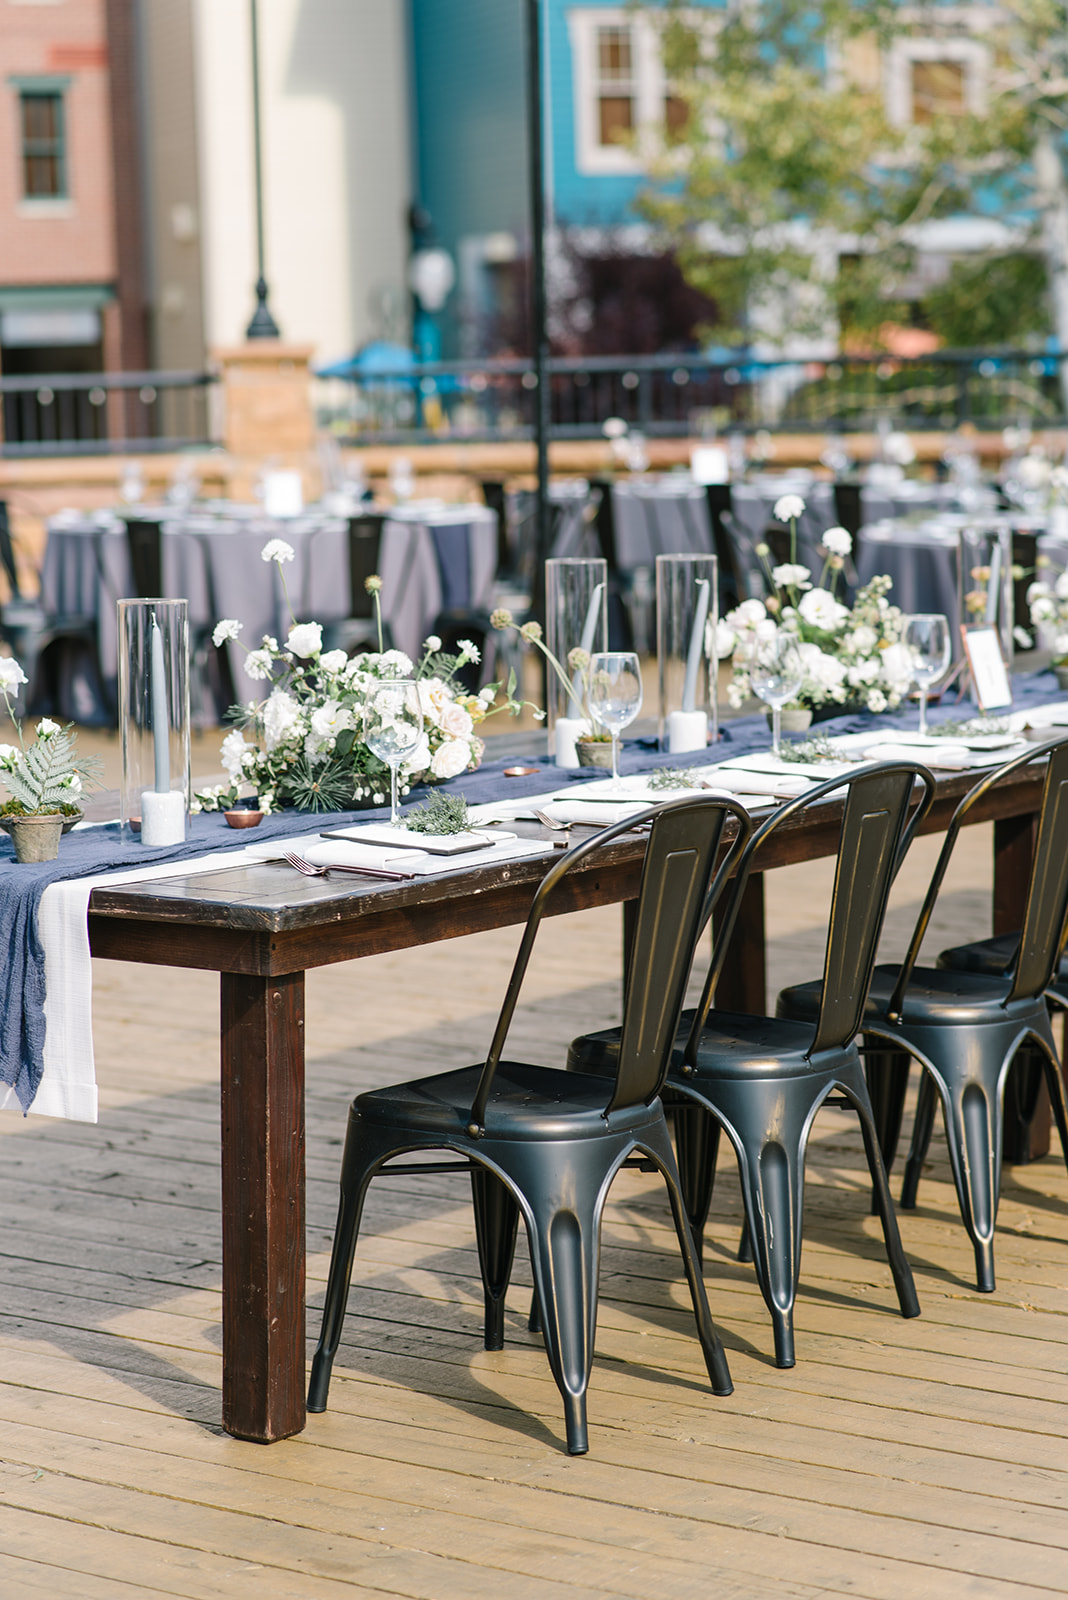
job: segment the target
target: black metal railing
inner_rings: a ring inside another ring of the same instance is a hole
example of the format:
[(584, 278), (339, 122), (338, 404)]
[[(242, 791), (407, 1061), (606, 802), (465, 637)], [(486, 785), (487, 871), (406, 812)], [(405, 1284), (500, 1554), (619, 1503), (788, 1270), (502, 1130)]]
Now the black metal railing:
[[(550, 412), (554, 438), (589, 437), (615, 417), (652, 436), (688, 436), (707, 428), (782, 431), (872, 430), (884, 419), (905, 430), (945, 430), (972, 423), (979, 427), (1001, 427), (1013, 422), (1046, 427), (1066, 420), (1060, 380), (1061, 352), (965, 350), (912, 358), (838, 356), (818, 361), (710, 359), (689, 355), (555, 359), (550, 363)], [(319, 422), (345, 442), (382, 443), (429, 441), (446, 436), (481, 441), (528, 438), (532, 432), (534, 375), (529, 361), (430, 362), (401, 369), (320, 381), (317, 398)]]
[(214, 376), (204, 372), (169, 371), (91, 374), (54, 374), (26, 377), (0, 377), (0, 403), (3, 423), (0, 454), (7, 457), (89, 454), (164, 452), (212, 442), (209, 395)]

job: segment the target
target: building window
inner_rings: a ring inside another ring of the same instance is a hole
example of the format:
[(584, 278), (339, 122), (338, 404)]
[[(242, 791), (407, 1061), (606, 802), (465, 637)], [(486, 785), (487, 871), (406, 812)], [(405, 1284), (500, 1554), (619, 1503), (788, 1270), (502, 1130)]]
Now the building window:
[(597, 29), (597, 119), (598, 141), (601, 147), (626, 143), (635, 130), (637, 89), (634, 62), (634, 44), (631, 27), (625, 26), (610, 26)]
[(22, 90), (19, 95), (22, 151), (23, 193), (26, 200), (64, 198), (67, 192), (65, 166), (63, 95), (55, 91)]
[(966, 70), (964, 61), (931, 59), (911, 61), (911, 99), (913, 124), (928, 124), (941, 115), (960, 115), (966, 108)]
[(577, 7), (567, 11), (573, 75), (576, 134), (576, 166), (582, 174), (641, 174), (647, 162), (642, 147), (646, 141), (652, 149), (676, 143), (685, 133), (690, 112), (687, 102), (671, 92), (664, 73), (657, 25), (635, 13), (631, 5)]

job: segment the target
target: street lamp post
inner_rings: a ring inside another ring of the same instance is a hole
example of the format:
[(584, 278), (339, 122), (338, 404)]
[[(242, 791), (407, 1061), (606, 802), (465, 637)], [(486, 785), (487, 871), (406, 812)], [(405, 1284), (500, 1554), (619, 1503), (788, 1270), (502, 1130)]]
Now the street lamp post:
[(250, 0), (250, 27), (256, 222), (257, 259), (256, 308), (246, 332), (246, 339), (280, 338), (280, 331), (268, 307), (268, 287), (265, 277), (265, 260), (264, 241), (259, 60), (258, 13), (257, 0)]
[(529, 178), (531, 218), (531, 304), (534, 422), (537, 479), (534, 591), (534, 611), (543, 610), (544, 592), (544, 564), (551, 552), (551, 529), (548, 491), (550, 406), (545, 278), (545, 223), (541, 36), (541, 0), (526, 0), (528, 87), (527, 93)]

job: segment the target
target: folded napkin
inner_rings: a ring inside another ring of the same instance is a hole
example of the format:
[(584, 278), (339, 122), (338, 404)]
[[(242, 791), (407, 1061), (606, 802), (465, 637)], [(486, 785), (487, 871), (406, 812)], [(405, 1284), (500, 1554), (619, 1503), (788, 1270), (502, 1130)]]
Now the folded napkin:
[(929, 746), (918, 747), (910, 743), (882, 743), (871, 754), (881, 760), (922, 760), (923, 764), (933, 769), (950, 770), (968, 770), (996, 766), (1029, 748), (1025, 742), (1015, 742), (1007, 748), (976, 749), (944, 739)]
[(827, 760), (811, 762), (777, 759), (768, 750), (739, 756), (719, 765), (715, 770), (718, 777), (728, 772), (744, 773), (748, 777), (755, 774), (765, 777), (776, 777), (797, 782), (799, 786), (788, 792), (801, 793), (814, 782), (822, 782), (829, 778), (850, 774), (857, 765), (855, 759)]
[(452, 858), (411, 849), (398, 850), (395, 846), (375, 846), (342, 839), (325, 839), (318, 833), (288, 838), (249, 847), (249, 858), (255, 860), (283, 860), (286, 850), (291, 851), (313, 865), (348, 870), (367, 869), (394, 872), (408, 876), (422, 878), (460, 871), (479, 866), (502, 864), (512, 860), (551, 855), (554, 847), (545, 841), (511, 838)]

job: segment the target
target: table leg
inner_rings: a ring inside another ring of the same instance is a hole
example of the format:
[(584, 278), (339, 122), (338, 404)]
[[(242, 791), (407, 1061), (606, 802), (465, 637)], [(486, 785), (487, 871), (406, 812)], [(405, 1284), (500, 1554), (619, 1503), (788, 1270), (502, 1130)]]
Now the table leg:
[[(1004, 1098), (1003, 1159), (1011, 1164), (1022, 1164), (1046, 1154), (1050, 1147), (1051, 1110), (1039, 1059), (1035, 1050), (1022, 1050), (1011, 1070)], [(994, 868), (993, 931), (996, 935), (1021, 928), (1033, 856), (1035, 820), (1033, 814), (997, 820), (994, 825)]]
[(765, 904), (763, 873), (752, 873), (742, 896), (737, 918), (717, 988), (715, 1003), (719, 1009), (763, 1016), (766, 1012)]
[(221, 973), (223, 1301), (223, 1427), (238, 1438), (267, 1443), (299, 1432), (305, 1425), (305, 1162), (304, 1131), (304, 973), (272, 978)]

